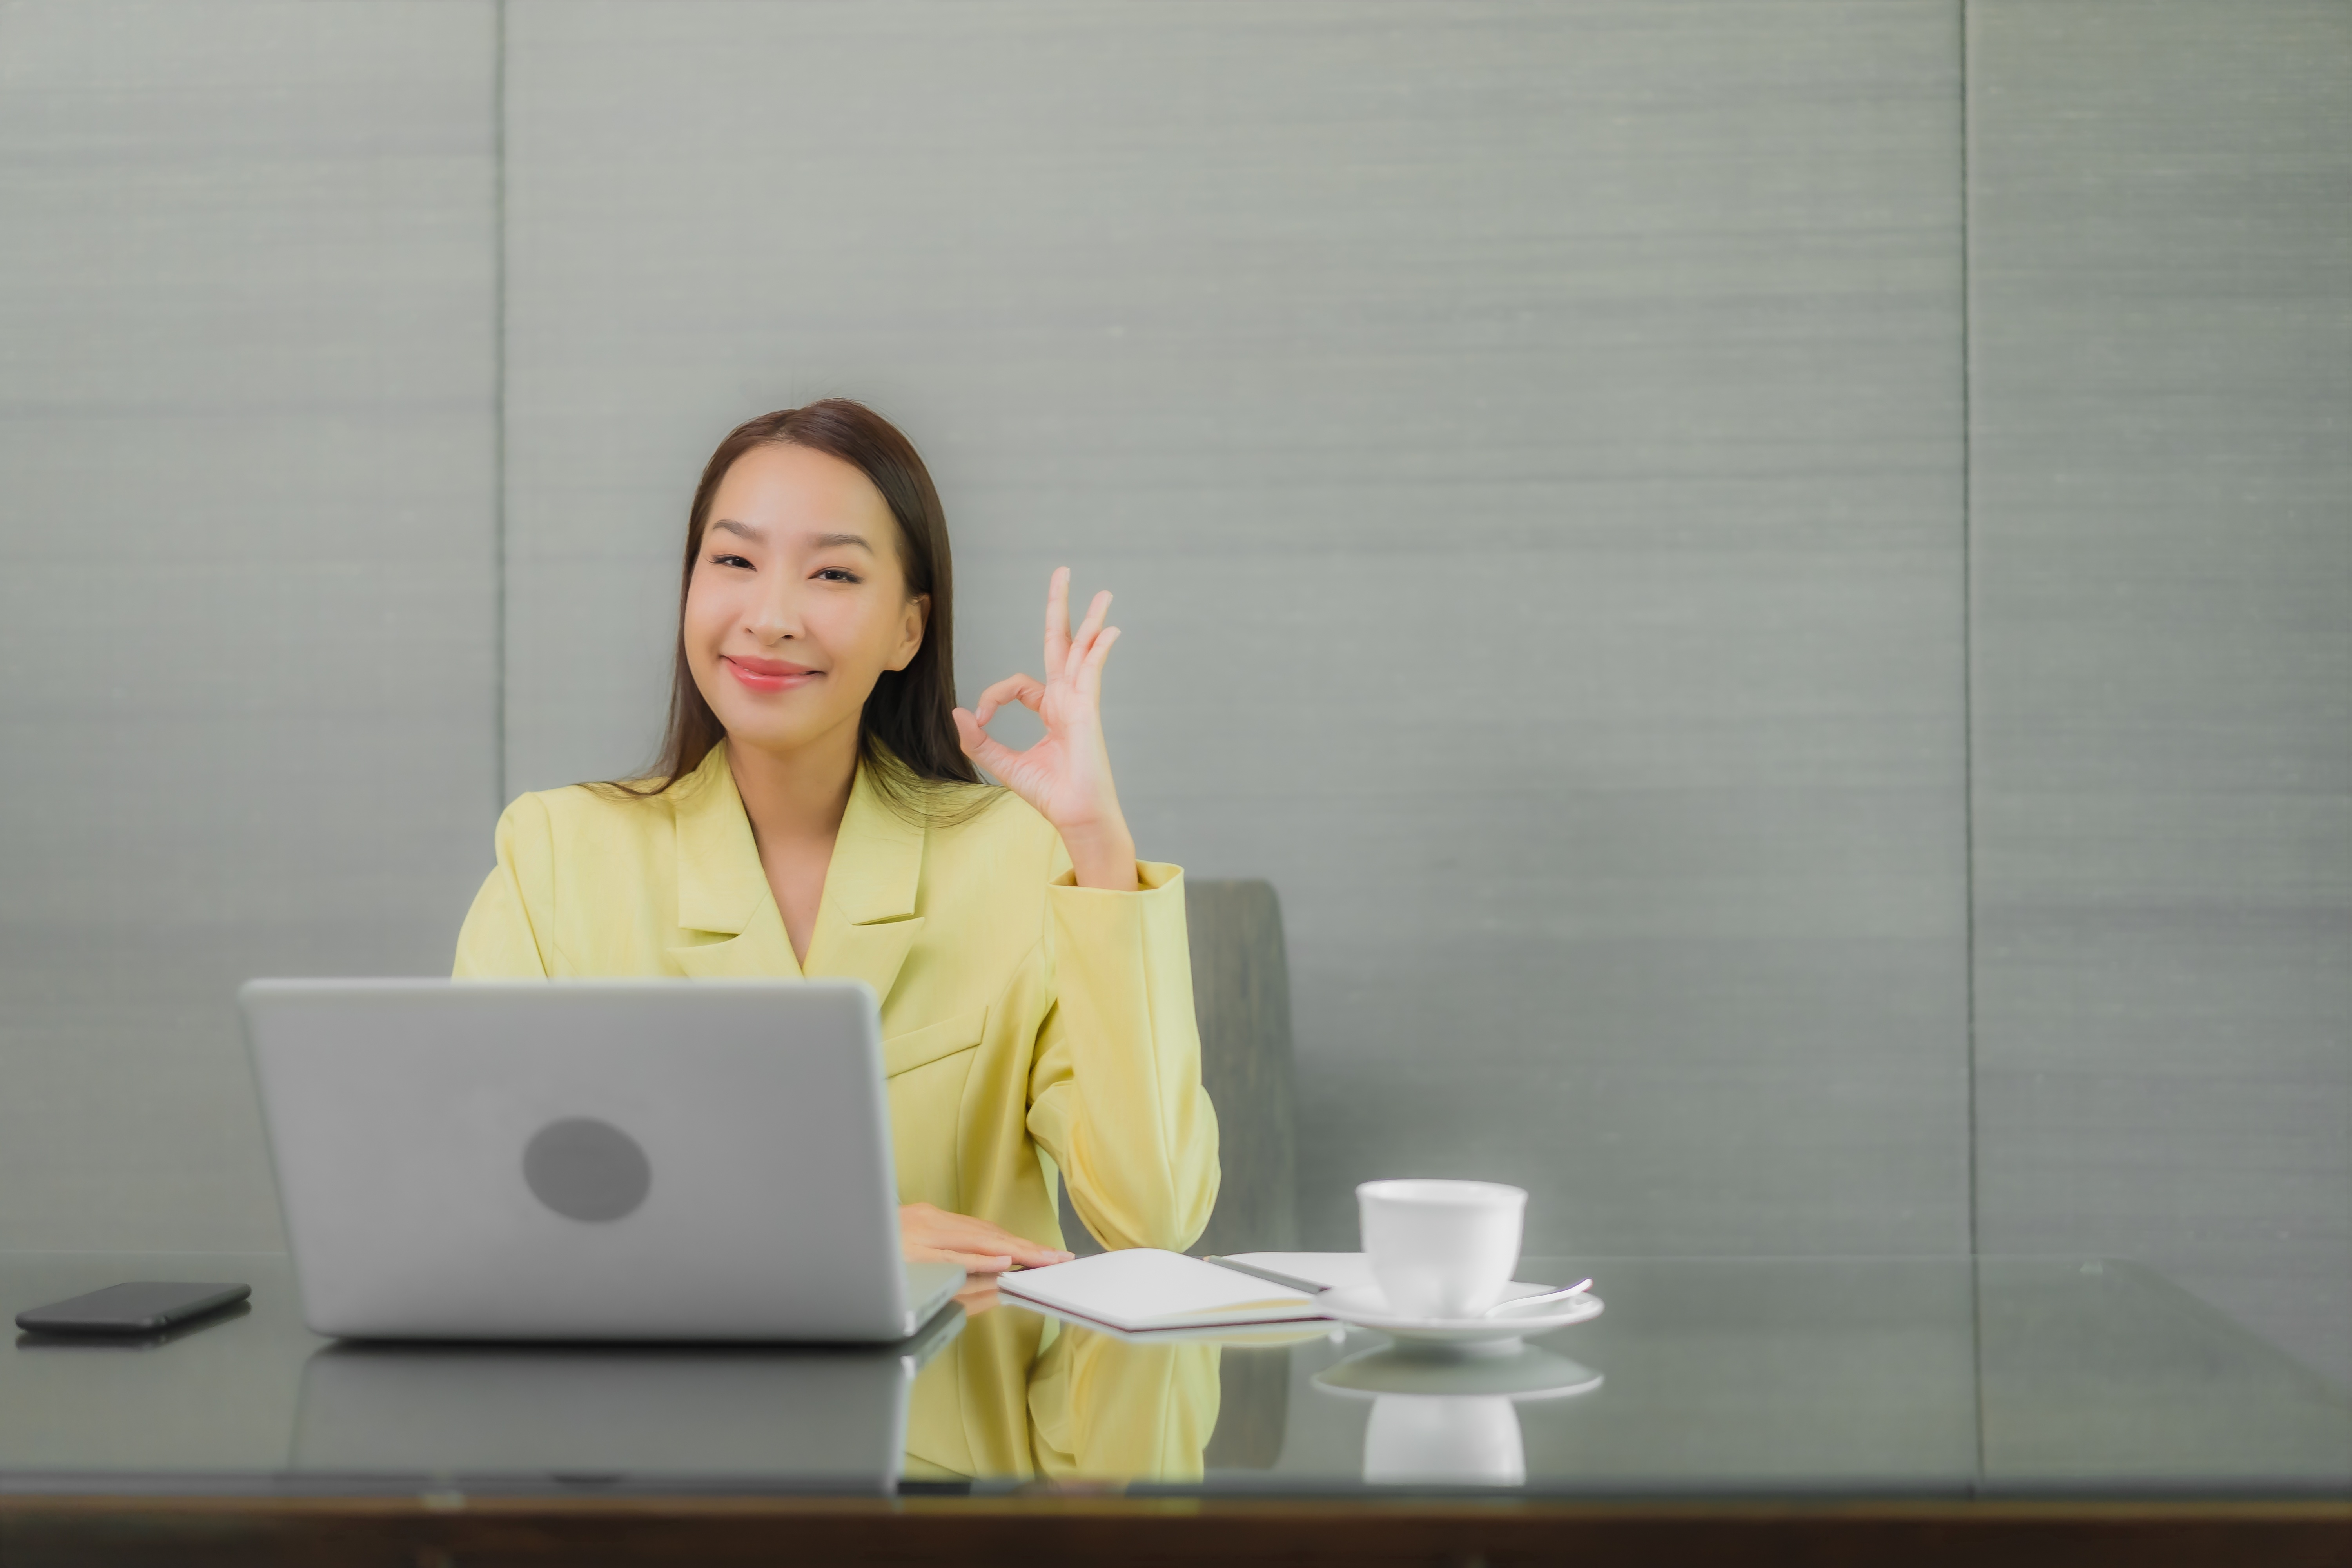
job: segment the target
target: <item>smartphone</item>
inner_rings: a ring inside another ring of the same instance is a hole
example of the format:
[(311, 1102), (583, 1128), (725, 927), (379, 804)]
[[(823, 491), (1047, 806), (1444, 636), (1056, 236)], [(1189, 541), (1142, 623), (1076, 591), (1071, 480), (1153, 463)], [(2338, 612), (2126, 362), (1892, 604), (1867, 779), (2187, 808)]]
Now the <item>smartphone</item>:
[(246, 1300), (251, 1293), (247, 1284), (151, 1282), (131, 1282), (116, 1285), (19, 1313), (15, 1320), (18, 1328), (32, 1333), (100, 1335), (150, 1335)]

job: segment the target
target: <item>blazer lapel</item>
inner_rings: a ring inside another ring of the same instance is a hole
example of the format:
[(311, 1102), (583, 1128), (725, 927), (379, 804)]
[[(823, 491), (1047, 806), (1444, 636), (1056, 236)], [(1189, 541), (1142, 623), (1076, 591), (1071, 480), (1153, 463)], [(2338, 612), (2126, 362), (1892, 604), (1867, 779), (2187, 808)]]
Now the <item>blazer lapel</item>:
[(722, 741), (690, 777), (674, 787), (677, 925), (691, 940), (668, 951), (682, 971), (690, 977), (798, 978), (802, 975), (758, 856), (756, 844), (728, 766)]
[(671, 948), (670, 955), (688, 978), (803, 978), (779, 914), (772, 901), (746, 931), (720, 941)]
[(862, 979), (872, 988), (878, 1002), (887, 998), (911, 946), (925, 923), (917, 912), (925, 832), (893, 811), (874, 786), (868, 769), (861, 764), (837, 837), (808, 955), (807, 974)]

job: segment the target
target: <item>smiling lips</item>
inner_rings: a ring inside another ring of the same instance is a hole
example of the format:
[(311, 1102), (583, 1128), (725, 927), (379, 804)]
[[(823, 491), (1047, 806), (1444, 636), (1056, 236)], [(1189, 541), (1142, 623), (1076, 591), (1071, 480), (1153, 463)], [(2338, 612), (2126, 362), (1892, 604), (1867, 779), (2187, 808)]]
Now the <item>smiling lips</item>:
[(722, 656), (722, 659), (738, 681), (751, 690), (765, 693), (780, 692), (803, 687), (819, 678), (824, 672), (787, 661), (742, 656)]

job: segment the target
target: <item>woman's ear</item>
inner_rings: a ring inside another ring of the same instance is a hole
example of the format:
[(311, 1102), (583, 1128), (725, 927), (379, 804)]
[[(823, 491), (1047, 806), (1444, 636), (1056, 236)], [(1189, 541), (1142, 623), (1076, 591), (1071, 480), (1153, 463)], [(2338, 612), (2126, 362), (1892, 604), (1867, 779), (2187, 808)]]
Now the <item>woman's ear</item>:
[(887, 667), (894, 671), (903, 671), (919, 650), (927, 626), (929, 600), (927, 595), (911, 595), (907, 602), (900, 642)]

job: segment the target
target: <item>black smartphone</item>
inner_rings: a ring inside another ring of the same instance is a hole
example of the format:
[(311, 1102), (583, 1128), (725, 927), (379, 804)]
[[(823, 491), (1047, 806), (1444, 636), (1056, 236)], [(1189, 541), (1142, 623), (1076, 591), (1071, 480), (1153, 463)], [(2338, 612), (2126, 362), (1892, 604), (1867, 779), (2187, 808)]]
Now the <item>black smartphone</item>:
[(152, 1334), (246, 1300), (251, 1292), (246, 1284), (152, 1282), (121, 1283), (17, 1314), (15, 1321), (21, 1330), (35, 1333), (97, 1335), (135, 1335)]

